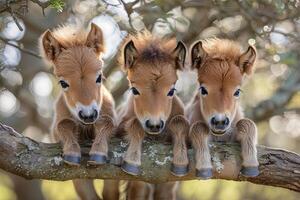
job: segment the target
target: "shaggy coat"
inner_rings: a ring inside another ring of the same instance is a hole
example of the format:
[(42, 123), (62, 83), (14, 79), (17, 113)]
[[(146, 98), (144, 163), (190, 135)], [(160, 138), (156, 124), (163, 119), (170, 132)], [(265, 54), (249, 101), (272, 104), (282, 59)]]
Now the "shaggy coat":
[[(90, 32), (83, 31), (80, 27), (66, 26), (61, 27), (52, 31), (47, 30), (41, 37), (41, 49), (47, 62), (53, 65), (55, 75), (58, 79), (63, 90), (58, 97), (55, 106), (55, 114), (52, 127), (52, 136), (56, 142), (61, 142), (63, 146), (63, 159), (68, 164), (76, 166), (80, 165), (81, 152), (79, 142), (87, 140), (93, 143), (89, 154), (90, 156), (89, 164), (98, 165), (106, 163), (106, 159), (108, 150), (108, 141), (113, 133), (115, 121), (114, 101), (111, 95), (106, 89), (102, 83), (102, 74), (103, 62), (101, 58), (104, 48), (102, 30), (92, 23)], [(76, 190), (82, 199), (98, 199), (91, 180), (74, 180)]]
[(249, 119), (245, 119), (239, 102), (239, 98), (244, 77), (251, 74), (256, 57), (256, 51), (251, 45), (246, 52), (242, 52), (239, 44), (230, 40), (220, 39), (210, 39), (203, 41), (199, 41), (194, 44), (191, 49), (191, 58), (192, 68), (197, 70), (199, 86), (199, 90), (192, 100), (187, 109), (187, 116), (191, 124), (189, 136), (195, 151), (197, 177), (206, 179), (212, 177), (212, 166), (208, 143), (212, 141), (239, 142), (241, 143), (243, 162), (242, 174), (246, 176), (254, 176), (258, 175), (258, 166), (256, 145), (257, 135), (257, 129), (255, 123)]
[[(124, 157), (124, 161), (122, 168), (125, 172), (134, 175), (138, 175), (140, 171), (142, 147), (142, 143), (145, 137), (151, 137), (160, 140), (172, 139), (173, 143), (173, 166), (171, 170), (174, 175), (181, 176), (185, 175), (188, 171), (188, 162), (186, 142), (189, 128), (188, 122), (184, 116), (184, 107), (182, 101), (175, 95), (176, 86), (176, 82), (178, 78), (176, 71), (184, 68), (186, 49), (183, 43), (179, 42), (176, 44), (176, 39), (160, 39), (153, 36), (149, 33), (145, 32), (129, 38), (125, 45), (121, 60), (123, 68), (127, 75), (131, 91), (127, 102), (120, 111), (119, 130), (125, 132), (129, 145)], [(174, 189), (176, 188), (176, 183), (170, 183), (155, 185), (150, 185), (142, 182), (132, 181), (128, 183), (127, 191), (129, 199), (165, 199), (175, 199)]]

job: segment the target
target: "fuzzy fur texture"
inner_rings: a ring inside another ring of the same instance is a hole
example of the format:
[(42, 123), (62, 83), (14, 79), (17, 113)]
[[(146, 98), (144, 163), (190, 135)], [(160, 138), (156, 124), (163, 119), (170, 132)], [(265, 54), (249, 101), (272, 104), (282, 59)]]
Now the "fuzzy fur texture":
[[(102, 32), (100, 28), (93, 24), (89, 32), (82, 31), (81, 27), (65, 26), (58, 28), (53, 31), (46, 31), (41, 38), (41, 48), (46, 60), (52, 64), (54, 68), (54, 73), (58, 79), (65, 81), (69, 86), (58, 97), (55, 107), (55, 114), (52, 127), (52, 134), (55, 141), (63, 143), (63, 156), (81, 156), (79, 141), (89, 140), (94, 142), (89, 154), (107, 155), (108, 151), (108, 141), (114, 132), (116, 115), (114, 109), (114, 101), (111, 95), (103, 85), (96, 82), (97, 76), (101, 75), (103, 62), (99, 57), (103, 52), (103, 43)], [(98, 199), (97, 195), (93, 187), (92, 180), (74, 180), (75, 188), (79, 196), (83, 199)], [(91, 105), (98, 109), (98, 118), (92, 123), (87, 124), (82, 122), (78, 116), (77, 109), (78, 105), (85, 109)]]
[[(184, 116), (184, 106), (180, 99), (175, 95), (171, 97), (167, 95), (174, 85), (178, 78), (176, 73), (177, 69), (182, 69), (186, 52), (185, 47), (182, 43), (176, 44), (175, 39), (159, 39), (147, 32), (130, 37), (124, 47), (124, 51), (121, 58), (123, 65), (123, 70), (127, 72), (127, 77), (130, 83), (130, 87), (134, 87), (139, 91), (140, 95), (131, 95), (121, 111), (119, 130), (124, 131), (129, 144), (124, 160), (132, 165), (141, 166), (142, 141), (148, 134), (144, 124), (146, 119), (152, 119), (152, 118), (164, 120), (165, 126), (160, 135), (165, 135), (173, 140), (173, 164), (177, 166), (187, 166), (188, 162), (186, 142), (189, 125), (188, 121)], [(167, 196), (169, 200), (175, 198), (174, 189), (177, 184), (173, 183), (161, 184), (158, 189), (156, 186), (140, 182), (130, 182), (127, 191), (131, 199), (144, 199), (139, 195), (150, 197), (157, 199)], [(141, 192), (133, 192), (137, 190)]]
[[(187, 109), (187, 116), (191, 124), (189, 136), (195, 150), (196, 166), (198, 170), (212, 168), (211, 158), (208, 145), (210, 141), (223, 141), (232, 142), (236, 141), (241, 143), (243, 162), (244, 167), (258, 167), (256, 145), (257, 131), (255, 123), (250, 120), (243, 117), (243, 113), (239, 101), (238, 97), (234, 96), (235, 92), (242, 86), (244, 76), (250, 74), (253, 70), (256, 56), (256, 52), (254, 48), (250, 46), (246, 52), (242, 52), (240, 45), (234, 41), (219, 39), (209, 39), (204, 41), (199, 41), (194, 44), (191, 49), (191, 61), (193, 68), (197, 70), (199, 85), (203, 87), (207, 90), (208, 94), (202, 96), (200, 90), (191, 101)], [(212, 116), (217, 114), (227, 116), (230, 121), (230, 124), (223, 135), (216, 136), (212, 133), (211, 122)]]

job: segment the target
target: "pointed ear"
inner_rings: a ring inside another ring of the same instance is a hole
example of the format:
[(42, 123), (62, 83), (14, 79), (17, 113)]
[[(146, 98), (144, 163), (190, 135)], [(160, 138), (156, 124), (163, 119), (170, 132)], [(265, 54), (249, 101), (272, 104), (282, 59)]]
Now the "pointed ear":
[(176, 48), (174, 49), (173, 53), (175, 57), (176, 67), (176, 69), (183, 70), (185, 66), (186, 51), (187, 51), (185, 46), (183, 42), (179, 41), (177, 44)]
[(137, 58), (138, 54), (138, 52), (132, 40), (131, 40), (125, 45), (124, 50), (124, 69), (126, 70), (132, 67), (134, 64)]
[(101, 28), (96, 25), (93, 22), (91, 25), (91, 29), (87, 37), (86, 44), (88, 47), (93, 49), (97, 55), (100, 55), (104, 50), (103, 34)]
[(45, 55), (47, 59), (51, 60), (49, 61), (54, 61), (56, 59), (63, 49), (63, 47), (55, 38), (52, 34), (50, 30), (48, 30), (43, 34), (42, 39), (42, 48)]
[(191, 64), (192, 69), (198, 68), (202, 65), (204, 60), (207, 55), (207, 54), (204, 49), (202, 45), (202, 41), (199, 41), (197, 42), (192, 45), (191, 52), (191, 62), (192, 66)]
[(243, 74), (246, 73), (248, 75), (250, 75), (252, 73), (254, 66), (253, 68), (256, 58), (256, 51), (254, 47), (250, 46), (249, 46), (246, 52), (242, 54), (239, 58), (238, 65), (240, 68)]

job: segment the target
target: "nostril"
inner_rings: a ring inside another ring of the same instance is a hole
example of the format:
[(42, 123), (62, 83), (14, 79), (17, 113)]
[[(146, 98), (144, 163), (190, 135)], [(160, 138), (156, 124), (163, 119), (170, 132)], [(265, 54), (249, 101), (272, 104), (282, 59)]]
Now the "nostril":
[(225, 121), (225, 125), (228, 126), (230, 122), (228, 117), (226, 117)]
[(78, 111), (80, 112), (78, 113), (80, 118), (83, 119), (86, 117), (84, 116), (82, 111)]
[(147, 128), (151, 128), (151, 125), (149, 120), (146, 120), (145, 124)]
[(211, 122), (212, 125), (216, 125), (217, 123), (217, 121), (215, 117), (212, 117)]
[(164, 126), (164, 121), (161, 120), (160, 123), (159, 127), (161, 130)]
[(98, 116), (98, 111), (94, 109), (93, 116), (93, 117), (95, 120)]

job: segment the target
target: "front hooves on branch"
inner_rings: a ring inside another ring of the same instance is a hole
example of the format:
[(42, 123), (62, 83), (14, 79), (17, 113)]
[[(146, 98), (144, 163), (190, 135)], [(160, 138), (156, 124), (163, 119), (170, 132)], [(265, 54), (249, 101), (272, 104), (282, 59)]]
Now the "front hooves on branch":
[(91, 153), (90, 158), (88, 162), (89, 165), (102, 165), (107, 163), (107, 156), (99, 154), (92, 154)]
[(63, 161), (67, 164), (73, 166), (79, 166), (80, 164), (81, 157), (80, 156), (68, 155), (63, 155)]
[(205, 180), (212, 178), (213, 174), (212, 169), (210, 168), (206, 168), (208, 169), (199, 169), (201, 170), (196, 169), (196, 176), (198, 179)]
[(129, 163), (125, 161), (124, 161), (121, 167), (122, 170), (127, 173), (131, 175), (132, 175), (136, 176), (140, 174), (141, 172), (140, 166), (134, 165)]
[(171, 169), (171, 173), (176, 176), (181, 177), (186, 175), (187, 173), (188, 175), (189, 167), (188, 165), (184, 166), (181, 166), (172, 164)]
[(257, 167), (242, 167), (241, 171), (239, 172), (245, 177), (255, 177), (259, 175), (259, 168)]

